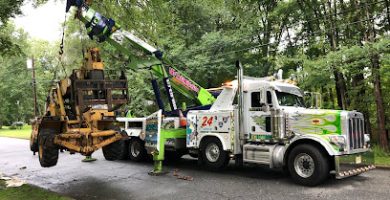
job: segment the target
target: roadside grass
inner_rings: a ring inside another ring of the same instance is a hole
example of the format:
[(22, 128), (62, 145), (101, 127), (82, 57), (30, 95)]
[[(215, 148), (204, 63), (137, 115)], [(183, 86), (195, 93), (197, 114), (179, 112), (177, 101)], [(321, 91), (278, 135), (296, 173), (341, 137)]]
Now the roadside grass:
[(372, 147), (374, 148), (373, 149), (375, 157), (375, 164), (381, 166), (386, 167), (390, 167), (390, 154), (385, 152), (377, 145), (376, 145)]
[(32, 130), (30, 125), (26, 125), (21, 128), (23, 129), (15, 129), (13, 130), (6, 126), (3, 126), (1, 130), (0, 128), (0, 137), (9, 137), (13, 138), (28, 139), (30, 138), (31, 130)]
[(71, 200), (71, 198), (62, 196), (58, 194), (38, 187), (26, 184), (20, 187), (10, 188), (6, 188), (5, 185), (5, 181), (1, 180), (0, 181), (0, 200), (31, 200)]

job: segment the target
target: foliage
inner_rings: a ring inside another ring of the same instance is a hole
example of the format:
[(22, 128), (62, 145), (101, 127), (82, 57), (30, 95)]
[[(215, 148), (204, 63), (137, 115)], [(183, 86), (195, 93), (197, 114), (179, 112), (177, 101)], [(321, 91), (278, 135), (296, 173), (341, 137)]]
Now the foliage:
[(0, 0), (0, 7), (2, 8), (0, 11), (0, 27), (4, 24), (6, 23), (9, 18), (13, 17), (18, 14), (21, 14), (20, 7), (23, 4), (24, 0), (15, 0), (11, 1), (5, 0)]
[(377, 145), (376, 145), (372, 148), (374, 152), (375, 164), (378, 166), (383, 166), (390, 167), (390, 157), (389, 153), (388, 153), (381, 149), (381, 147)]

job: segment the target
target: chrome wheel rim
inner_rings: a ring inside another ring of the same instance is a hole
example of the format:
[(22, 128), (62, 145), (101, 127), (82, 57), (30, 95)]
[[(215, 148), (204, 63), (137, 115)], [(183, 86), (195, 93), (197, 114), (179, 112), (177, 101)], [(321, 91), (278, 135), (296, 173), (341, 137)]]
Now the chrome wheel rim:
[(294, 168), (297, 174), (302, 177), (305, 178), (307, 178), (313, 175), (315, 168), (315, 164), (313, 158), (309, 155), (305, 153), (301, 153), (297, 155), (294, 160)]
[(131, 153), (133, 157), (137, 157), (140, 153), (140, 147), (139, 143), (135, 142), (133, 142), (131, 146)]
[(214, 143), (210, 143), (206, 148), (206, 156), (208, 161), (212, 162), (216, 162), (218, 159), (220, 155), (220, 150), (217, 144)]

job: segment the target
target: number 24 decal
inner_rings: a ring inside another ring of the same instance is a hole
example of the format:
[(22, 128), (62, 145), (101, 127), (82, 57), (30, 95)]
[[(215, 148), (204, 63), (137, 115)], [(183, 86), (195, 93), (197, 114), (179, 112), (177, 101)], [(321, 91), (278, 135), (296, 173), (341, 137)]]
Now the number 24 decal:
[(207, 126), (211, 126), (211, 125), (213, 122), (213, 117), (212, 116), (210, 117), (204, 116), (202, 119), (202, 125), (200, 126), (204, 127)]

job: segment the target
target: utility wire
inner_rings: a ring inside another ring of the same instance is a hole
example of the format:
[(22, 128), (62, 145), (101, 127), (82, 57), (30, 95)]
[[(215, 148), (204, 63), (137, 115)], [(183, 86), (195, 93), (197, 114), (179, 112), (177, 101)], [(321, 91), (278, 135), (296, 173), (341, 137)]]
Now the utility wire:
[[(246, 51), (262, 47), (270, 45), (276, 43), (276, 41), (272, 42), (266, 43), (265, 44), (261, 44), (250, 46), (249, 47), (233, 51), (229, 51), (222, 54), (219, 54), (214, 57), (216, 58), (220, 58), (218, 57), (226, 56), (232, 54)], [(329, 31), (333, 31), (337, 29), (338, 28), (355, 24), (369, 21), (382, 17), (382, 15), (378, 15), (374, 17), (368, 19), (355, 21), (350, 23), (345, 23), (334, 27), (330, 29), (322, 30), (314, 32), (312, 32), (316, 34), (325, 32)], [(224, 58), (223, 60), (211, 62), (203, 64), (201, 65), (209, 65), (221, 63), (225, 61)], [(281, 42), (286, 42), (286, 41), (290, 42), (290, 38), (286, 39), (285, 39), (278, 41)]]
[[(357, 8), (365, 8), (366, 6), (379, 4), (384, 3), (387, 1), (385, 0), (381, 0), (383, 1), (375, 2), (370, 2), (362, 3), (358, 6), (354, 8), (345, 10), (341, 11), (343, 12), (338, 12), (333, 15), (340, 15), (355, 11), (356, 11)], [(327, 22), (331, 20), (331, 19), (328, 18), (326, 19), (322, 16), (320, 17), (313, 18), (307, 21), (298, 21), (289, 25), (284, 28), (286, 29), (290, 29), (295, 27), (299, 25), (301, 25), (314, 21), (319, 20), (319, 19), (323, 21), (321, 22)], [(215, 45), (212, 47), (218, 48), (222, 48), (236, 44), (243, 40), (250, 39), (256, 37), (256, 35), (248, 35), (250, 36), (245, 36), (238, 39), (240, 40), (237, 40), (229, 42), (222, 44)], [(207, 52), (213, 50), (208, 47), (206, 48), (198, 49), (194, 51), (191, 51), (191, 54), (197, 54)]]

